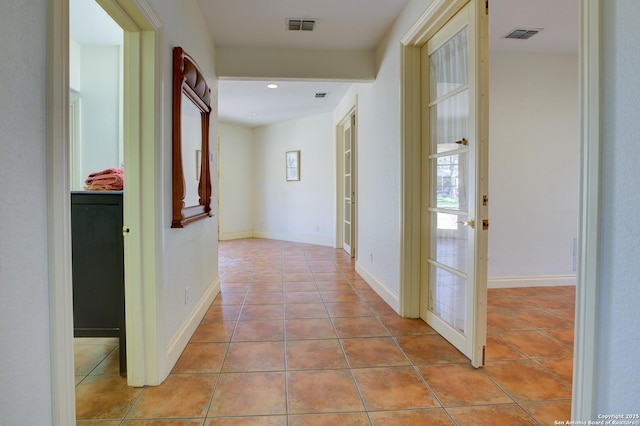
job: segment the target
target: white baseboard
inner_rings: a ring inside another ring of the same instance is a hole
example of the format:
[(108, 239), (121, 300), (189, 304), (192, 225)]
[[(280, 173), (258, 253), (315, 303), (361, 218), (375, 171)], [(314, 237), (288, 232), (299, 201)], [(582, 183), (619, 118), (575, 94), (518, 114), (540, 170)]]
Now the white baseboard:
[(179, 358), (213, 301), (220, 291), (220, 279), (218, 276), (209, 287), (192, 312), (172, 338), (167, 347), (165, 364), (167, 368), (166, 374), (168, 375)]
[(356, 261), (356, 271), (382, 299), (398, 314), (400, 310), (400, 305), (399, 296), (391, 291), (382, 281), (376, 278), (374, 274), (369, 271), (360, 263)]
[(261, 231), (253, 231), (253, 237), (260, 238), (284, 241), (303, 243), (325, 246), (334, 247), (335, 242), (333, 237), (321, 236), (305, 234), (284, 234)]
[(558, 286), (576, 286), (576, 275), (558, 275), (556, 276), (523, 276), (501, 277), (489, 277), (487, 282), (488, 288), (508, 288)]
[(241, 232), (225, 233), (221, 233), (218, 238), (220, 242), (221, 241), (234, 240), (239, 239), (252, 238), (253, 236), (253, 231), (243, 231)]

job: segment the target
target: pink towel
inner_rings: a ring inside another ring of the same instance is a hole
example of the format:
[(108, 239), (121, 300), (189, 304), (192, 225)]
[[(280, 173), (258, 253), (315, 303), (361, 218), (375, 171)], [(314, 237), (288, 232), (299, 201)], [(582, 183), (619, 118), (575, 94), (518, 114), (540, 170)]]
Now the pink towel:
[(85, 190), (98, 190), (102, 191), (115, 190), (122, 190), (124, 185), (124, 173), (122, 168), (111, 168), (98, 172), (90, 173), (85, 182)]
[(117, 174), (121, 175), (124, 173), (123, 168), (110, 168), (97, 172), (90, 173), (87, 178), (92, 178), (97, 176), (111, 174)]

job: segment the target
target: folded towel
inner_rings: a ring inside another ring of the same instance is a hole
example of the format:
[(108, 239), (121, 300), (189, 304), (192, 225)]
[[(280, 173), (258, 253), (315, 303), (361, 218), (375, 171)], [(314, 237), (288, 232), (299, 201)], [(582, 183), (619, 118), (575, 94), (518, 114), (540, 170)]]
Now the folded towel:
[(122, 175), (124, 173), (123, 168), (110, 168), (97, 172), (90, 173), (87, 178), (92, 178), (97, 176), (111, 174), (118, 174)]
[(84, 183), (91, 184), (101, 184), (118, 185), (123, 186), (123, 175), (111, 174), (109, 175), (101, 175), (94, 178)]
[(117, 190), (122, 190), (124, 185), (124, 173), (122, 168), (110, 168), (98, 172), (90, 173), (85, 182), (85, 190), (96, 190), (100, 191)]
[(120, 187), (116, 187), (112, 185), (104, 184), (99, 184), (97, 185), (93, 184), (91, 185), (87, 185), (83, 188), (88, 191), (110, 191), (121, 190), (124, 188)]

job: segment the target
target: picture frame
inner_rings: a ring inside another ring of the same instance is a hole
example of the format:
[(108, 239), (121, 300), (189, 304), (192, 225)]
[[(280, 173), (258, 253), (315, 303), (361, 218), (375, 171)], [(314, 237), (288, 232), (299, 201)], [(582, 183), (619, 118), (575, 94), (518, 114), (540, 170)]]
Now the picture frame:
[(296, 150), (294, 151), (286, 151), (286, 181), (300, 181), (300, 150)]

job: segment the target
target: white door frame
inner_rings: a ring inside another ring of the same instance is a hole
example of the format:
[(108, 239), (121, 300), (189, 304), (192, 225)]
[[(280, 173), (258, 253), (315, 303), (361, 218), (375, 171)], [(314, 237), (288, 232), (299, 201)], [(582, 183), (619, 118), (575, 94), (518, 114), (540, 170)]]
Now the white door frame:
[[(598, 292), (599, 288), (601, 193), (600, 185), (601, 143), (601, 78), (602, 0), (585, 0), (580, 2), (580, 53), (581, 163), (578, 268), (576, 292), (576, 308), (572, 408), (572, 419), (596, 419), (595, 406), (597, 354)], [(401, 123), (402, 129), (402, 210), (400, 314), (406, 317), (418, 317), (420, 294), (420, 191), (421, 159), (419, 48), (435, 31), (465, 4), (467, 0), (436, 0), (418, 20), (402, 41), (401, 75), (402, 83)]]
[(601, 168), (601, 78), (602, 0), (582, 0), (580, 5), (580, 86), (581, 148), (581, 169), (580, 184), (578, 269), (577, 275), (572, 406), (572, 419), (581, 420), (596, 419), (596, 387), (598, 358), (597, 333), (599, 317), (598, 297), (600, 268)]
[[(130, 217), (127, 225), (131, 230), (125, 254), (125, 295), (126, 299), (128, 380), (129, 385), (139, 386), (158, 383), (158, 361), (156, 299), (157, 258), (159, 251), (157, 241), (161, 241), (155, 207), (156, 203), (157, 168), (156, 135), (160, 134), (160, 111), (159, 74), (155, 71), (161, 68), (159, 49), (159, 32), (161, 22), (147, 0), (99, 0), (101, 5), (125, 31), (125, 84), (131, 85), (124, 99), (125, 106), (135, 117), (125, 118), (125, 146), (129, 169), (125, 194), (125, 217)], [(47, 86), (48, 242), (51, 347), (52, 424), (64, 426), (75, 423), (75, 384), (73, 358), (73, 319), (71, 263), (69, 107), (69, 0), (51, 0), (48, 4)], [(142, 257), (143, 248), (147, 256)]]

